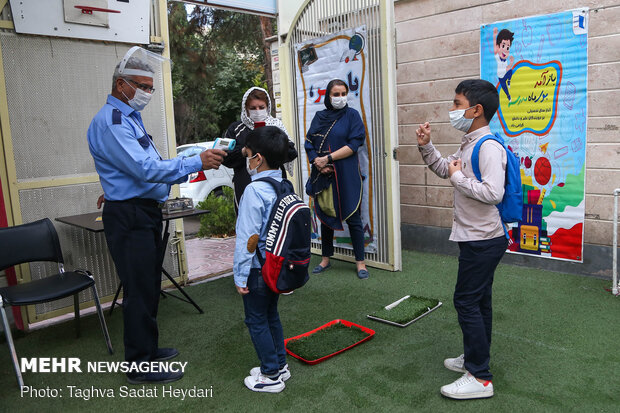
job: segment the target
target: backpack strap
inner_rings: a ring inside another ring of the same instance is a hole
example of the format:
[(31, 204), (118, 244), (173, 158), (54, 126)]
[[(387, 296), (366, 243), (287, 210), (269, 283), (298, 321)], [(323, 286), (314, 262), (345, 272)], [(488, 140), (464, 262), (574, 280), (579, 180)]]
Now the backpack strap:
[(479, 165), (479, 154), (481, 146), (483, 143), (490, 139), (495, 141), (501, 144), (505, 149), (504, 141), (499, 135), (495, 134), (496, 135), (489, 134), (479, 139), (474, 148), (471, 157), (471, 164), (473, 172), (476, 177), (478, 181), (482, 181), (481, 176)]
[(287, 193), (295, 192), (291, 182), (287, 179), (283, 178), (281, 181), (277, 181), (277, 180), (271, 177), (262, 177), (255, 180), (251, 182), (256, 182), (260, 181), (269, 183), (274, 189), (278, 197)]
[(269, 177), (264, 177), (253, 180), (252, 182), (266, 182), (270, 184), (272, 186), (276, 193), (276, 195), (279, 195), (281, 191), (281, 187), (280, 182), (279, 182), (273, 178)]
[[(471, 158), (471, 163), (472, 169), (478, 181), (482, 182), (481, 175), (479, 167), (479, 153), (481, 145), (488, 140), (493, 140), (501, 144), (507, 152), (507, 149), (505, 145), (503, 138), (496, 133), (487, 135), (479, 139), (474, 148)], [(510, 240), (510, 238), (506, 226), (502, 220), (502, 227), (504, 231), (505, 237)]]
[[(260, 181), (269, 183), (275, 191), (278, 198), (286, 193), (290, 192), (294, 192), (292, 189), (292, 183), (286, 179), (282, 179), (282, 181), (278, 181), (271, 177), (263, 177), (256, 179), (251, 182), (256, 182)], [(256, 254), (260, 264), (262, 268), (265, 264), (265, 260), (260, 252), (260, 251), (257, 247)]]

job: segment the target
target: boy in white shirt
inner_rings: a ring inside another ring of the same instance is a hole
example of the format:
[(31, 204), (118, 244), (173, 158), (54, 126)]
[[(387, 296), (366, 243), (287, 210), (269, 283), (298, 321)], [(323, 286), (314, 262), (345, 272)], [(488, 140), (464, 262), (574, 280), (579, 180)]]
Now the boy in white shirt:
[(452, 126), (464, 133), (459, 150), (454, 154), (444, 159), (431, 142), (431, 125), (427, 122), (419, 126), (417, 132), (418, 146), (424, 160), (431, 170), (441, 178), (449, 178), (454, 188), (454, 217), (450, 240), (458, 242), (460, 251), (458, 275), (454, 295), (454, 303), (463, 335), (464, 355), (444, 360), (445, 368), (465, 374), (453, 383), (442, 387), (441, 392), (444, 396), (455, 399), (470, 399), (491, 397), (494, 393), (491, 374), (489, 368), (492, 321), (492, 286), (495, 269), (504, 254), (509, 243), (496, 205), (503, 199), (507, 156), (505, 149), (497, 141), (487, 140), (481, 145), (479, 153), (479, 166), (482, 182), (477, 180), (472, 169), (471, 158), (473, 149), (479, 139), (492, 133), (488, 125), (499, 105), (498, 92), (492, 84), (483, 80), (475, 79), (462, 81), (456, 88), (450, 119)]

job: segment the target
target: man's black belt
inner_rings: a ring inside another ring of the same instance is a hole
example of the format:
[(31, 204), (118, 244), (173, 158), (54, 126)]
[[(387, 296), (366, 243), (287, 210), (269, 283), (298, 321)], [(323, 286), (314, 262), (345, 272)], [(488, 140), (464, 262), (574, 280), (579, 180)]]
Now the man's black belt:
[(155, 200), (147, 198), (133, 198), (129, 199), (120, 201), (105, 201), (108, 202), (124, 202), (142, 206), (157, 208), (161, 209), (163, 207), (163, 203), (161, 203)]

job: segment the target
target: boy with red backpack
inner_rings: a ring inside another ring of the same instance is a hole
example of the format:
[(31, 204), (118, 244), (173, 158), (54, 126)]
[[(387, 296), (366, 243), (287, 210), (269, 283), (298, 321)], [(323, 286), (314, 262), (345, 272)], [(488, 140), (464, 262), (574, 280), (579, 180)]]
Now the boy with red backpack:
[[(430, 141), (431, 128), (429, 123), (422, 124), (417, 130), (418, 146), (424, 161), (435, 174), (442, 178), (449, 178), (454, 190), (454, 217), (450, 239), (458, 243), (460, 249), (458, 274), (454, 294), (454, 304), (463, 336), (464, 355), (444, 360), (444, 367), (465, 374), (458, 380), (441, 388), (441, 394), (452, 399), (468, 399), (492, 397), (494, 392), (489, 364), (492, 327), (492, 287), (495, 269), (504, 254), (508, 244), (508, 233), (502, 220), (504, 213), (499, 213), (501, 208), (516, 210), (517, 221), (521, 216), (518, 205), (513, 208), (504, 208), (507, 200), (520, 200), (520, 195), (507, 191), (505, 197), (506, 172), (516, 173), (518, 162), (500, 141), (490, 137), (491, 131), (488, 125), (500, 105), (496, 87), (483, 79), (463, 80), (456, 88), (452, 108), (449, 114), (451, 126), (464, 133), (459, 150), (445, 159)], [(520, 175), (516, 175), (516, 188), (520, 191)], [(483, 139), (487, 140), (481, 145), (475, 145)]]
[(235, 286), (243, 298), (246, 323), (261, 365), (252, 369), (243, 382), (252, 391), (276, 393), (282, 391), (291, 375), (286, 360), (283, 331), (277, 308), (279, 294), (300, 287), (309, 279), (307, 271), (310, 255), (310, 215), (308, 207), (294, 194), (291, 182), (282, 179), (280, 168), (287, 159), (289, 147), (287, 135), (277, 127), (267, 126), (252, 131), (247, 137), (243, 151), (246, 158), (246, 167), (252, 181), (245, 189), (240, 201), (236, 230), (236, 241), (233, 270)]

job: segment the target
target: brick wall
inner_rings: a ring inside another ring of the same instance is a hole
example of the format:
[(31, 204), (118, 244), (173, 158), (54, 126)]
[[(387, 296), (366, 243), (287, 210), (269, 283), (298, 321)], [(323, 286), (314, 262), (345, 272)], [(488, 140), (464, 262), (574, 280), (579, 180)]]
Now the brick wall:
[(425, 166), (416, 147), (415, 129), (419, 123), (429, 120), (433, 125), (432, 140), (444, 156), (456, 151), (461, 137), (449, 124), (448, 115), (455, 86), (463, 79), (480, 77), (479, 59), (480, 25), (497, 21), (558, 12), (583, 7), (590, 7), (588, 51), (588, 122), (586, 160), (586, 202), (585, 243), (608, 248), (612, 242), (613, 190), (620, 186), (620, 44), (620, 0), (581, 1), (481, 0), (401, 0), (395, 2), (397, 49), (397, 78), (401, 199), (402, 226), (416, 226), (450, 228), (452, 220), (452, 188), (447, 180), (440, 179)]

